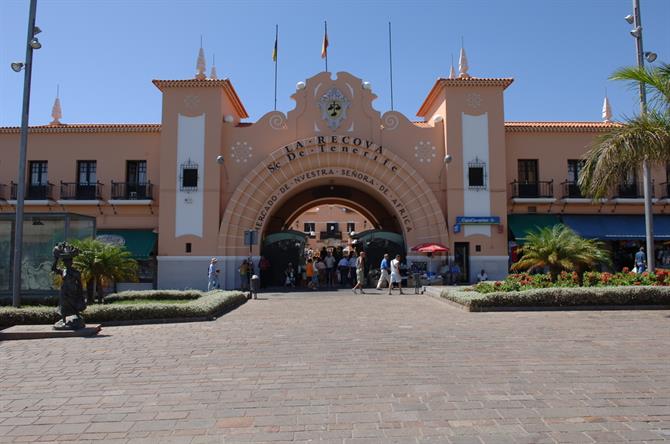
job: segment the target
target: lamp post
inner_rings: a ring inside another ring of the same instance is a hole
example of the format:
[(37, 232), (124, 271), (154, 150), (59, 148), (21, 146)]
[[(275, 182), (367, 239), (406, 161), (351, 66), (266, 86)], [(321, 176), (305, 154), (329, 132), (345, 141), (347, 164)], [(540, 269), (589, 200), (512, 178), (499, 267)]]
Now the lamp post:
[(11, 68), (17, 73), (23, 68), (24, 74), (23, 105), (20, 138), (19, 158), (16, 203), (16, 215), (13, 260), (12, 289), (12, 299), (14, 307), (20, 307), (21, 301), (21, 276), (24, 206), (26, 179), (26, 166), (30, 95), (30, 91), (33, 60), (33, 50), (42, 47), (35, 35), (42, 31), (35, 26), (36, 8), (37, 0), (30, 0), (25, 62), (23, 63), (12, 63)]
[[(648, 270), (653, 273), (655, 269), (654, 238), (653, 233), (652, 186), (650, 169), (648, 160), (644, 158), (642, 167), (643, 169), (643, 180), (645, 225), (647, 257)], [(629, 24), (633, 24), (635, 28), (629, 32), (636, 40), (636, 44), (637, 62), (638, 68), (644, 68), (644, 60), (645, 56), (651, 63), (656, 59), (656, 54), (650, 52), (645, 54), (643, 50), (642, 30), (640, 8), (640, 4), (639, 0), (633, 0), (633, 15), (626, 16), (625, 19)], [(640, 81), (639, 90), (639, 95), (641, 115), (645, 115), (647, 111), (646, 92), (646, 85)]]
[[(451, 258), (451, 254), (453, 254), (453, 248), (452, 250), (447, 252), (447, 256), (448, 276), (449, 276), (448, 283), (449, 285), (453, 284), (452, 263)], [(443, 161), (445, 166), (445, 171), (448, 172), (448, 165), (452, 162), (453, 158), (451, 154), (446, 154)], [(445, 215), (449, 214), (448, 213), (447, 208), (448, 203), (447, 199), (448, 185), (448, 178), (445, 178)], [(449, 231), (448, 217), (444, 217), (447, 219), (446, 227), (447, 225), (447, 234), (449, 241), (449, 246), (451, 249), (451, 242), (450, 240), (452, 235)]]

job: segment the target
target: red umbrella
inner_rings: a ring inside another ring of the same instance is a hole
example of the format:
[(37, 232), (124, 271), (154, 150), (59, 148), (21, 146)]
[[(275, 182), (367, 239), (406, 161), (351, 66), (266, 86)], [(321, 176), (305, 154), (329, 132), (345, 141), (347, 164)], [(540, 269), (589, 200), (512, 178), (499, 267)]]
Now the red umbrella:
[(424, 243), (413, 247), (411, 250), (422, 253), (431, 253), (446, 252), (450, 250), (447, 247), (441, 244), (437, 243)]

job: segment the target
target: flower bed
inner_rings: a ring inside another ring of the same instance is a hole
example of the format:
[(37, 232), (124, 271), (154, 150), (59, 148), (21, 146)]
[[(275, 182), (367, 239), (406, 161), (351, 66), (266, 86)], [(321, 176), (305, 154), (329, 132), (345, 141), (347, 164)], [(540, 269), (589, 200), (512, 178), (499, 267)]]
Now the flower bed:
[[(213, 291), (208, 293), (192, 291), (184, 292), (160, 292), (149, 291), (145, 292), (126, 292), (106, 297), (106, 302), (117, 300), (158, 299), (194, 299), (188, 302), (171, 304), (167, 303), (121, 304), (108, 303), (91, 305), (82, 313), (86, 322), (91, 323), (105, 323), (153, 321), (186, 320), (190, 319), (197, 320), (212, 319), (246, 302), (246, 294), (239, 292)], [(37, 306), (19, 308), (7, 307), (0, 307), (0, 328), (22, 324), (51, 324), (59, 319), (53, 307)], [(200, 296), (194, 298), (195, 293)]]
[(481, 293), (469, 288), (464, 290), (460, 289), (447, 289), (442, 292), (441, 297), (462, 305), (471, 311), (483, 311), (502, 308), (543, 307), (555, 307), (562, 308), (592, 306), (606, 307), (647, 306), (666, 306), (670, 309), (670, 286), (621, 286), (536, 288), (523, 291), (497, 291), (486, 293)]
[(473, 288), (476, 292), (485, 294), (495, 292), (515, 292), (541, 288), (562, 288), (595, 287), (642, 286), (670, 286), (670, 273), (666, 270), (658, 270), (654, 273), (634, 273), (625, 268), (622, 272), (613, 273), (603, 272), (585, 272), (580, 281), (580, 276), (575, 272), (570, 273), (562, 272), (553, 283), (549, 274), (530, 274), (526, 273), (510, 274), (504, 281), (484, 282), (478, 284)]

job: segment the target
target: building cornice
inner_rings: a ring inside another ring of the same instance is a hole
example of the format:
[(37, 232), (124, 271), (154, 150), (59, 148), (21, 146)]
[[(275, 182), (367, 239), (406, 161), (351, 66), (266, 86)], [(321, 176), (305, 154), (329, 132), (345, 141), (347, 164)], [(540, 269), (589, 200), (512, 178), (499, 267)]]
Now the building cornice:
[(546, 121), (544, 122), (505, 122), (505, 131), (508, 132), (604, 132), (622, 125), (618, 123), (591, 121), (572, 122), (566, 121)]
[(214, 80), (210, 79), (200, 80), (196, 79), (174, 80), (157, 80), (155, 79), (151, 81), (159, 90), (163, 91), (169, 88), (223, 88), (226, 94), (231, 101), (240, 119), (248, 118), (249, 116), (237, 93), (229, 79)]
[[(161, 124), (62, 124), (58, 125), (53, 125), (33, 126), (29, 127), (29, 133), (157, 133), (161, 131)], [(0, 127), (0, 134), (20, 134), (20, 127)]]
[(429, 108), (435, 100), (443, 87), (501, 87), (505, 89), (513, 83), (514, 79), (512, 78), (477, 78), (472, 77), (468, 78), (456, 78), (452, 79), (448, 78), (438, 78), (421, 106), (417, 113), (417, 117), (426, 117)]

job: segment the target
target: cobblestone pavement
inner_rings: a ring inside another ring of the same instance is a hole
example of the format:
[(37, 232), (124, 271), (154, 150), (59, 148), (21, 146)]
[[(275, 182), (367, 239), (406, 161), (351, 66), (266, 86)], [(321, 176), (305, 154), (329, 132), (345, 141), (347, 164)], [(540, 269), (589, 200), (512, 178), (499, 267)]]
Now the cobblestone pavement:
[(0, 342), (0, 442), (48, 441), (61, 442), (151, 442), (155, 443), (304, 442), (320, 440), (341, 443), (406, 442), (480, 443), (651, 442), (670, 440), (670, 312), (662, 311), (466, 313), (426, 296), (373, 294), (355, 295), (349, 292), (272, 294), (246, 304), (214, 322), (104, 328), (101, 337)]

